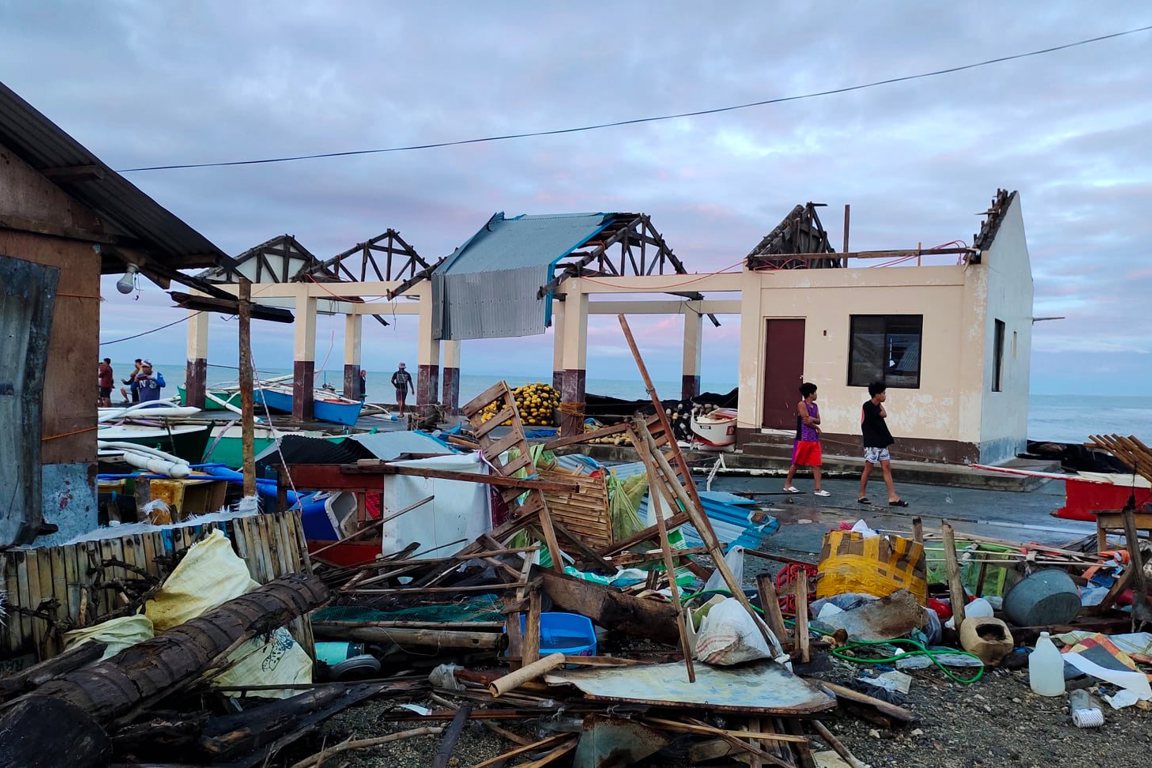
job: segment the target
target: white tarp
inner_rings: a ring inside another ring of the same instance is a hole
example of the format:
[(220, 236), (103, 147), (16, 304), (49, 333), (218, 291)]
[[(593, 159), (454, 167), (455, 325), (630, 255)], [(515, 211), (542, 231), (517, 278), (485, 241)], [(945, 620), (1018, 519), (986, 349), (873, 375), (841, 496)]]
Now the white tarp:
[[(433, 495), (433, 501), (409, 512), (384, 525), (382, 532), (382, 553), (386, 555), (400, 551), (413, 542), (420, 543), (416, 555), (440, 547), (445, 547), (427, 555), (432, 558), (451, 554), (492, 528), (488, 484), (400, 475), (390, 475), (383, 487), (384, 517)], [(436, 457), (391, 463), (398, 466), (409, 466), (485, 475), (489, 474), (489, 469), (478, 453)], [(457, 546), (444, 546), (459, 541)]]

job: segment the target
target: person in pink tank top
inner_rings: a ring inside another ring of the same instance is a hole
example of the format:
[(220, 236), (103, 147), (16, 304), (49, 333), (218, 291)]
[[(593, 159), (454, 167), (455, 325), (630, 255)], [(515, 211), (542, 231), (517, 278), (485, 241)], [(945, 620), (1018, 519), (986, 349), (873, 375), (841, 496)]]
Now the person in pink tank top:
[(801, 493), (793, 484), (796, 468), (802, 466), (812, 467), (814, 481), (814, 495), (825, 497), (830, 496), (829, 492), (821, 488), (822, 450), (820, 440), (821, 431), (819, 427), (820, 421), (819, 409), (816, 403), (817, 395), (817, 385), (806, 381), (799, 389), (802, 399), (797, 405), (797, 428), (791, 463), (787, 475), (784, 491), (788, 493)]

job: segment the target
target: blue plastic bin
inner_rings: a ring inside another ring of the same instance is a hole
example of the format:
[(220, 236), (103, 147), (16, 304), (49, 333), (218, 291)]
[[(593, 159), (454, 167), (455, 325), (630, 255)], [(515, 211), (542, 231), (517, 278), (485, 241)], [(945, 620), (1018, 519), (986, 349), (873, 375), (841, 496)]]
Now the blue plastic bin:
[[(597, 642), (593, 625), (589, 618), (579, 614), (559, 612), (541, 612), (540, 617), (540, 652), (542, 656), (554, 653), (562, 653), (568, 656), (596, 656)], [(525, 629), (526, 614), (521, 614), (521, 631)]]

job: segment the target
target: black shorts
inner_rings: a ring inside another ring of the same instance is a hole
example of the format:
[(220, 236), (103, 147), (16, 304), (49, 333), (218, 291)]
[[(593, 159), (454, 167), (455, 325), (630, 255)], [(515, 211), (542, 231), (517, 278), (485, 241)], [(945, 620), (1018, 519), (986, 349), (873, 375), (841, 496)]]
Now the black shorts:
[(395, 392), (397, 400), (407, 399), (406, 398), (408, 391), (406, 388), (396, 388)]
[(99, 396), (102, 398), (106, 398), (110, 397), (112, 392), (112, 388), (100, 387), (99, 390)]

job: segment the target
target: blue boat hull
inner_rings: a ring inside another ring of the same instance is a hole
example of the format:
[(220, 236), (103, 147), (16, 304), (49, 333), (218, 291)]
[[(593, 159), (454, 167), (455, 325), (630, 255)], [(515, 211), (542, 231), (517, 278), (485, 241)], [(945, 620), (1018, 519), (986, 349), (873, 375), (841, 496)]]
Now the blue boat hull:
[[(348, 426), (352, 426), (356, 424), (363, 406), (363, 403), (351, 403), (327, 401), (316, 399), (313, 405), (313, 416), (316, 420)], [(276, 390), (258, 389), (254, 393), (254, 399), (258, 402), (262, 402), (271, 410), (292, 414), (293, 409), (293, 395)]]

